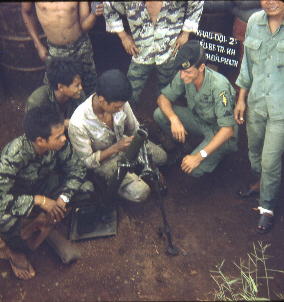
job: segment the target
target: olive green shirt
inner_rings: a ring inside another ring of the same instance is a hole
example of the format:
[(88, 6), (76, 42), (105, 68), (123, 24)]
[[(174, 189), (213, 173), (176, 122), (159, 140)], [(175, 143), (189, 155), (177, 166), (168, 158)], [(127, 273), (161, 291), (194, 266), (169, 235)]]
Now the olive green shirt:
[(249, 19), (246, 32), (246, 37), (244, 43), (244, 56), (242, 62), (240, 73), (237, 79), (236, 84), (240, 87), (249, 90), (248, 99), (248, 109), (265, 117), (269, 116), (271, 120), (284, 120), (284, 20), (276, 31), (272, 34), (269, 28), (268, 21), (266, 13), (263, 10), (253, 14)]
[(216, 132), (222, 127), (228, 127), (235, 126), (235, 130), (237, 128), (233, 113), (235, 101), (235, 90), (227, 79), (219, 73), (207, 67), (206, 66), (204, 80), (199, 91), (196, 91), (195, 85), (193, 83), (185, 84), (180, 78), (180, 73), (178, 72), (172, 82), (168, 86), (161, 90), (161, 93), (172, 102), (175, 102), (180, 96), (185, 95), (187, 101), (187, 105), (201, 125), (205, 124)]
[(19, 217), (25, 217), (29, 215), (34, 205), (34, 198), (38, 185), (43, 182), (50, 174), (58, 169), (62, 175), (62, 182), (59, 191), (63, 194), (70, 199), (85, 181), (86, 170), (82, 162), (72, 150), (70, 143), (67, 141), (63, 148), (58, 151), (49, 151), (40, 156), (36, 153), (32, 144), (24, 134), (9, 143), (3, 148), (0, 158), (0, 232), (6, 232), (15, 224)]
[(72, 98), (67, 101), (63, 104), (59, 104), (55, 97), (54, 91), (47, 85), (43, 85), (35, 90), (30, 96), (27, 101), (25, 109), (26, 112), (31, 109), (42, 105), (49, 105), (51, 106), (63, 114), (65, 120), (66, 119), (70, 119), (73, 113), (78, 106), (79, 105), (84, 101), (86, 97), (84, 92), (82, 91), (79, 99), (74, 99)]

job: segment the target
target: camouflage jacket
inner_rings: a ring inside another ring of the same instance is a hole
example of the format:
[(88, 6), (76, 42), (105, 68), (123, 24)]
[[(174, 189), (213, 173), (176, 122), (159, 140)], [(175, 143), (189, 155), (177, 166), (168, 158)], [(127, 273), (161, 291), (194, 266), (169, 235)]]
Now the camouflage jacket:
[(43, 183), (51, 173), (57, 170), (62, 174), (62, 180), (60, 188), (60, 194), (63, 194), (70, 198), (80, 187), (85, 180), (86, 170), (82, 162), (72, 150), (70, 143), (68, 141), (63, 148), (58, 151), (49, 151), (40, 156), (36, 153), (32, 144), (24, 134), (9, 143), (5, 146), (1, 153), (0, 162), (0, 232), (7, 232), (16, 222), (19, 217), (25, 217), (29, 215), (34, 205), (34, 195), (38, 194), (37, 189), (39, 183)]
[(203, 10), (204, 1), (164, 1), (155, 24), (154, 25), (147, 10), (145, 1), (104, 1), (104, 13), (106, 24), (106, 31), (111, 32), (120, 32), (124, 30), (123, 20), (120, 15), (126, 15), (132, 35), (136, 45), (139, 50), (139, 54), (135, 57), (133, 55), (132, 60), (138, 64), (155, 64), (159, 65), (164, 63), (168, 60), (174, 59), (173, 53), (174, 49), (172, 47), (181, 31), (194, 32), (198, 30), (199, 21)]

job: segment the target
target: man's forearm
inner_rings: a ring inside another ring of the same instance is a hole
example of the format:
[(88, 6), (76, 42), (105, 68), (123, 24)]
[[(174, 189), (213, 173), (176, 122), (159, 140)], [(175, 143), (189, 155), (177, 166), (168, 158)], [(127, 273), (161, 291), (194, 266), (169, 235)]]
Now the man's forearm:
[(160, 109), (165, 115), (169, 120), (170, 121), (175, 118), (177, 117), (177, 116), (172, 107), (172, 105), (169, 99), (167, 98), (162, 94), (158, 97), (157, 103)]
[(101, 151), (100, 156), (100, 161), (101, 161), (105, 160), (113, 155), (118, 153), (119, 151), (117, 147), (116, 148), (116, 144), (114, 144), (108, 148), (104, 149), (106, 150)]
[(238, 100), (238, 104), (239, 102), (243, 102), (246, 103), (246, 99), (248, 92), (248, 90), (244, 88), (240, 88)]
[(97, 17), (94, 13), (90, 13), (89, 16), (84, 19), (80, 22), (81, 24), (81, 28), (83, 32), (88, 32), (94, 25)]
[(203, 148), (203, 150), (205, 150), (208, 155), (208, 156), (213, 153), (220, 147), (228, 140), (234, 135), (234, 128), (232, 127), (222, 127), (215, 135), (208, 144), (208, 145)]
[(34, 42), (35, 47), (37, 48), (41, 46), (42, 44), (41, 40), (40, 39), (39, 34), (36, 27), (36, 24), (32, 10), (31, 3), (22, 3), (21, 12), (25, 25), (28, 31)]

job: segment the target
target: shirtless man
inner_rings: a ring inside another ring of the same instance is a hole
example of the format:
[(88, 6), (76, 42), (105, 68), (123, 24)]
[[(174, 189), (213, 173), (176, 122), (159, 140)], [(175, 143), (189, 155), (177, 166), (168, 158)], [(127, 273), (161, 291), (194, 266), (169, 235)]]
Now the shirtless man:
[[(95, 22), (97, 17), (103, 14), (103, 4), (97, 4), (95, 11), (90, 11), (88, 2), (23, 2), (21, 12), (24, 21), (28, 31), (32, 38), (41, 60), (46, 61), (48, 56), (63, 57), (72, 57), (81, 63), (83, 72), (82, 77), (84, 91), (87, 95), (94, 91), (96, 83), (96, 71), (93, 56), (93, 52), (91, 42), (88, 36), (87, 31), (91, 29)], [(33, 13), (33, 4), (35, 7), (37, 16), (40, 23), (47, 38), (48, 51), (40, 40)]]

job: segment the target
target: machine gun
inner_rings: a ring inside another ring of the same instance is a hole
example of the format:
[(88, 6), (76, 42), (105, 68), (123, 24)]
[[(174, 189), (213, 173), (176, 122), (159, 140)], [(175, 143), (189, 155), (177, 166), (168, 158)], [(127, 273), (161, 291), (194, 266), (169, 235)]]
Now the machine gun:
[(161, 212), (163, 223), (163, 231), (166, 236), (168, 245), (167, 246), (166, 253), (173, 256), (178, 254), (178, 249), (173, 245), (172, 240), (171, 230), (165, 212), (163, 200), (163, 196), (166, 191), (166, 186), (161, 176), (159, 169), (155, 166), (151, 156), (147, 151), (146, 145), (148, 137), (148, 133), (146, 129), (141, 126), (137, 131), (131, 143), (125, 152), (122, 160), (118, 162), (118, 167), (117, 171), (112, 180), (110, 186), (110, 199), (108, 200), (113, 200), (114, 196), (117, 194), (119, 187), (127, 172), (133, 172), (137, 166), (142, 166), (142, 171), (140, 174), (141, 178), (145, 180), (150, 186), (157, 198), (155, 200), (157, 205)]

